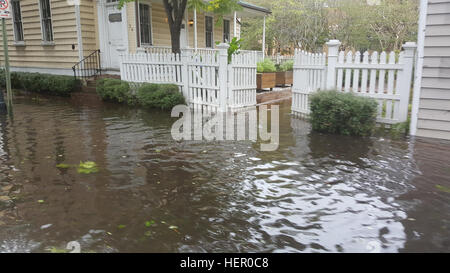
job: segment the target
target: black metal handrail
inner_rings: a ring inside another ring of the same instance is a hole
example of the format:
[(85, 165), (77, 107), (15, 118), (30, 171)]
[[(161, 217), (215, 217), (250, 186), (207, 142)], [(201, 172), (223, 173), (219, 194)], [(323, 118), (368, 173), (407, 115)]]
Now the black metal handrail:
[(98, 49), (93, 52), (87, 56), (82, 60), (76, 64), (72, 67), (74, 73), (74, 77), (78, 79), (85, 79), (96, 75), (101, 73), (100, 51), (99, 49)]

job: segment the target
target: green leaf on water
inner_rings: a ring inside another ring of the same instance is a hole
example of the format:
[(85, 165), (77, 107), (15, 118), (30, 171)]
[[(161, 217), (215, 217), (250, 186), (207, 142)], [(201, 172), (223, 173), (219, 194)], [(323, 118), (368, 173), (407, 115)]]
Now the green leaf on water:
[(178, 227), (173, 225), (172, 225), (168, 227), (170, 228), (169, 229), (175, 230), (179, 228)]
[(48, 250), (52, 253), (67, 253), (68, 251), (68, 250), (61, 248), (53, 247), (49, 249)]
[(448, 193), (450, 193), (450, 188), (440, 185), (436, 185), (436, 188), (441, 191)]
[(98, 168), (96, 163), (92, 161), (87, 161), (85, 162), (80, 162), (80, 163), (77, 169), (78, 173), (87, 174), (94, 173), (98, 172)]
[(46, 201), (42, 200), (38, 200), (37, 202), (42, 204), (43, 203)]
[(159, 149), (155, 149), (156, 154), (157, 153), (160, 153), (162, 151)]
[(120, 225), (118, 225), (118, 229), (123, 229), (127, 226), (122, 224)]
[(55, 166), (58, 168), (66, 169), (70, 168), (70, 165), (62, 163)]
[(153, 220), (149, 220), (151, 221), (146, 221), (145, 224), (146, 227), (150, 227), (155, 224), (155, 221)]
[(145, 236), (150, 237), (152, 233), (151, 231), (148, 231), (144, 233)]

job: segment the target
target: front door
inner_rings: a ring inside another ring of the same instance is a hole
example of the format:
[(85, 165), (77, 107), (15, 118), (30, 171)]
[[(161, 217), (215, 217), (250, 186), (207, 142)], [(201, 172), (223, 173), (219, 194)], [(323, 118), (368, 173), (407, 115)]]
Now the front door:
[(122, 12), (117, 8), (117, 4), (114, 3), (116, 1), (111, 1), (112, 3), (107, 3), (106, 8), (106, 15), (107, 39), (107, 49), (108, 59), (109, 68), (116, 69), (120, 69), (120, 64), (119, 53), (118, 49), (125, 48), (126, 44), (124, 32), (123, 30), (124, 18), (122, 18)]

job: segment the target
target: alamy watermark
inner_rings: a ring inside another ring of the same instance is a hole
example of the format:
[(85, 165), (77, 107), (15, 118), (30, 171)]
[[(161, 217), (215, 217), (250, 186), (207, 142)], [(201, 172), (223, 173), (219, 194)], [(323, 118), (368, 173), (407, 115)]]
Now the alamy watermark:
[(237, 141), (246, 140), (255, 141), (260, 140), (260, 151), (275, 151), (279, 145), (279, 105), (271, 105), (270, 112), (270, 129), (268, 119), (268, 110), (267, 105), (261, 105), (258, 112), (256, 107), (250, 107), (234, 112), (216, 112), (194, 109), (184, 105), (177, 105), (172, 109), (171, 116), (180, 118), (172, 125), (171, 133), (173, 139), (178, 141), (182, 140), (187, 141), (191, 140), (202, 141)]

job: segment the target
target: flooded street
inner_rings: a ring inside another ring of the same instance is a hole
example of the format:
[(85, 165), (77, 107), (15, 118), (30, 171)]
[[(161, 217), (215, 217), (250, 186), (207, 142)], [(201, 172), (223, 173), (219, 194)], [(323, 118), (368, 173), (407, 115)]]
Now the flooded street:
[[(450, 251), (450, 142), (429, 140), (382, 137), (360, 138), (311, 133), (308, 123), (290, 117), (290, 102), (280, 104), (280, 146), (276, 152), (260, 152), (259, 144), (248, 141), (234, 142), (177, 142), (171, 139), (170, 129), (175, 120), (168, 112), (150, 111), (113, 104), (87, 104), (68, 99), (23, 97), (15, 99), (14, 119), (0, 117), (0, 252), (57, 252), (65, 249), (68, 241), (80, 242), (82, 252), (393, 252)], [(98, 166), (99, 172), (88, 174), (78, 173), (77, 168), (57, 168), (58, 164), (78, 165), (81, 161), (94, 161)]]

